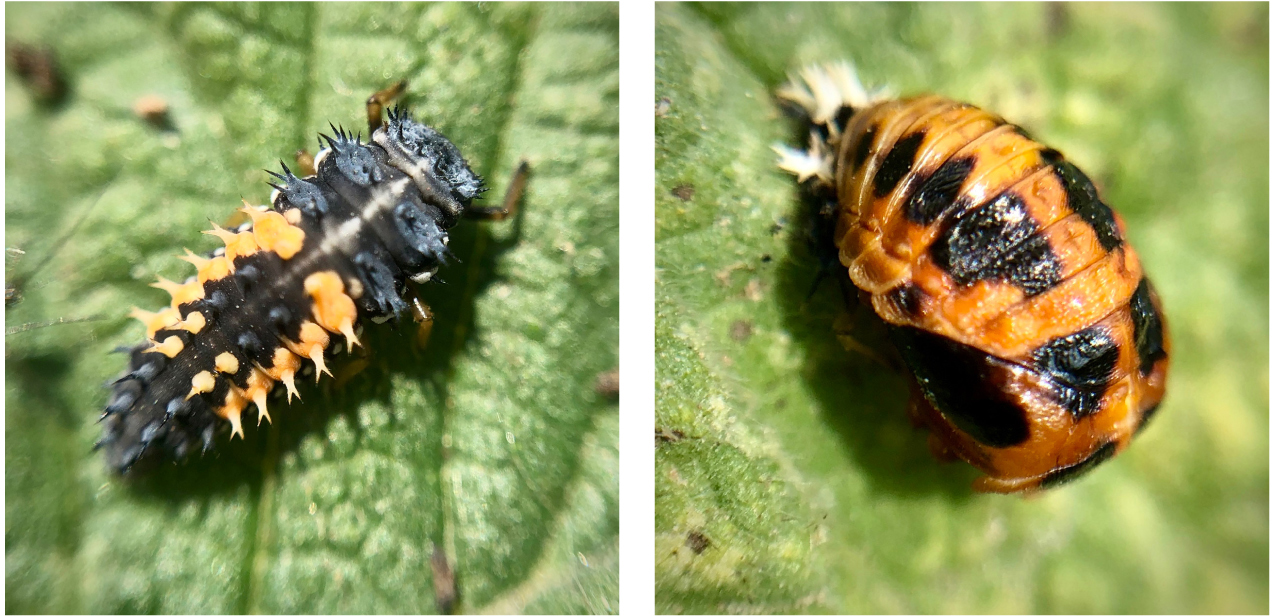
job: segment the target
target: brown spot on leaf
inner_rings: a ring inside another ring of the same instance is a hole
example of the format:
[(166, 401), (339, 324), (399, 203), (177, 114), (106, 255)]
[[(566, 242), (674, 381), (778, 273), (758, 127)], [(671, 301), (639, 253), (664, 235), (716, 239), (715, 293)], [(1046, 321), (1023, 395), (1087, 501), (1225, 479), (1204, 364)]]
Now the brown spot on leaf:
[(1046, 24), (1047, 34), (1053, 38), (1058, 38), (1066, 33), (1070, 23), (1070, 16), (1069, 7), (1063, 2), (1046, 2)]
[(686, 545), (696, 554), (702, 554), (705, 549), (710, 546), (711, 542), (700, 530), (692, 530), (686, 536)]
[(671, 107), (671, 100), (666, 97), (662, 97), (657, 101), (655, 109), (656, 117), (667, 117), (668, 114)]
[(594, 389), (597, 394), (607, 398), (617, 399), (619, 395), (619, 369), (614, 369), (597, 375), (594, 385)]
[(155, 128), (162, 130), (173, 130), (173, 126), (170, 115), (170, 107), (167, 100), (157, 95), (150, 94), (139, 97), (133, 104), (132, 111), (139, 118)]
[(433, 582), (435, 597), (435, 605), (440, 614), (452, 614), (458, 597), (454, 573), (451, 568), (445, 553), (439, 546), (434, 545), (430, 561), (433, 577)]
[(55, 104), (61, 101), (67, 93), (66, 81), (52, 49), (19, 43), (7, 43), (6, 48), (6, 62), (27, 84), (37, 99), (44, 103)]
[(728, 285), (730, 282), (731, 274), (735, 271), (742, 269), (752, 269), (744, 262), (739, 261), (732, 263), (716, 273), (715, 276), (722, 285)]
[(665, 443), (677, 442), (683, 439), (685, 436), (683, 432), (679, 430), (669, 430), (663, 427), (656, 427), (656, 446)]

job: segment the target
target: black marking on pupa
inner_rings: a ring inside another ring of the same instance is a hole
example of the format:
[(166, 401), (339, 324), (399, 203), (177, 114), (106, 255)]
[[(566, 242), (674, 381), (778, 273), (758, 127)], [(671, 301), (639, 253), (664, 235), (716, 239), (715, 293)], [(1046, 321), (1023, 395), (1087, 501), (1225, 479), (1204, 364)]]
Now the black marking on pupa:
[(1044, 389), (1050, 391), (1054, 401), (1071, 414), (1075, 421), (1096, 413), (1100, 410), (1103, 397), (1112, 379), (1119, 355), (1118, 345), (1110, 333), (1102, 327), (1094, 326), (1070, 335), (1053, 339), (1032, 353), (1035, 369), (1045, 380)]
[(889, 326), (889, 334), (904, 357), (928, 401), (951, 422), (980, 443), (989, 447), (1002, 448), (1020, 445), (1028, 440), (1030, 429), (1026, 409), (1003, 385), (1016, 377), (1015, 373), (1023, 369), (983, 351), (933, 333), (910, 327)]

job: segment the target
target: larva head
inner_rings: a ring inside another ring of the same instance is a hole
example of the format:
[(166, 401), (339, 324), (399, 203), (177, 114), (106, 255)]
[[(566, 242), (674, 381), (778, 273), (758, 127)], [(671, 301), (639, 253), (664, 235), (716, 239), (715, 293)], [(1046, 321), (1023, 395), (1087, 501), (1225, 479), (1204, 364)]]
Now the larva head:
[(439, 132), (421, 123), (414, 121), (405, 111), (390, 110), (388, 123), (375, 132), (372, 139), (389, 153), (390, 163), (414, 178), (425, 195), (439, 197), (440, 204), (451, 216), (459, 216), (471, 201), (485, 190), (482, 180), (469, 166), (455, 145)]

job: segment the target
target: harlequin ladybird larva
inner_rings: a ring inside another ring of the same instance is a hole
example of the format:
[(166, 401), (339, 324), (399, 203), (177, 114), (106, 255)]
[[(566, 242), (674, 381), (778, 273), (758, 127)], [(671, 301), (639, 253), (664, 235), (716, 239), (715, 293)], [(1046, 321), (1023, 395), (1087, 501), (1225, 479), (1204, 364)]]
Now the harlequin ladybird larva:
[(1170, 348), (1160, 303), (1125, 235), (1124, 221), (1103, 202), (1087, 176), (1055, 150), (1034, 141), (1018, 127), (974, 106), (931, 95), (895, 100), (865, 90), (848, 64), (809, 68), (776, 93), (808, 115), (812, 128), (807, 152), (776, 145), (782, 169), (795, 175), (825, 207), (838, 262), (887, 327), (921, 394), (912, 396), (911, 413), (932, 431), (928, 440), (937, 456), (958, 456), (986, 473), (973, 484), (979, 491), (1018, 492), (1050, 487), (1071, 480), (1121, 451), (1154, 414), (1164, 395)]
[[(382, 107), (402, 91), (403, 82), (371, 96), (367, 104), (371, 140), (367, 143), (333, 126), (334, 136), (320, 136), (326, 143), (299, 178), (286, 165), (276, 174), (269, 207), (246, 205), (241, 209), (252, 221), (231, 232), (216, 225), (203, 233), (216, 236), (226, 245), (205, 259), (187, 251), (185, 259), (196, 266), (198, 274), (182, 284), (161, 279), (153, 285), (172, 294), (170, 306), (156, 312), (134, 309), (133, 316), (145, 323), (147, 341), (130, 350), (130, 371), (113, 384), (113, 395), (103, 415), (104, 435), (96, 446), (104, 449), (109, 466), (123, 474), (150, 452), (161, 451), (175, 461), (212, 447), (217, 432), (228, 428), (242, 438), (242, 414), (253, 404), (260, 418), (269, 419), (266, 396), (279, 384), (286, 388), (288, 401), (297, 394), (294, 381), (305, 359), (312, 363), (319, 379), (327, 370), (324, 355), (338, 335), (350, 346), (359, 344), (357, 323), (363, 316), (381, 322), (411, 309), (403, 298), (408, 280), (424, 284), (448, 261), (448, 230), (462, 217), (502, 220), (516, 204), (528, 167), (521, 163), (502, 207), (475, 208), (471, 202), (486, 189), (451, 141), (403, 111), (390, 110), (388, 123), (382, 123)], [(428, 311), (415, 299), (416, 313)]]

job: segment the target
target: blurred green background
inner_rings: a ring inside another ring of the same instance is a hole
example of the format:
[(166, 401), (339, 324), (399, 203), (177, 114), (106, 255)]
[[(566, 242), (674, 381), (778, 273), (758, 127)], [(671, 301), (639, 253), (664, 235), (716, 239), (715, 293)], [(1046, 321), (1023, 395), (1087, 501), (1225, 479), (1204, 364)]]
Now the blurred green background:
[[(6, 4), (6, 42), (48, 46), (57, 54), (69, 89), (64, 101), (50, 104), (12, 68), (6, 71), (6, 281), (19, 300), (6, 308), (5, 373), (6, 612), (113, 612), (416, 613), (438, 610), (431, 555), (440, 549), (454, 571), (460, 610), (504, 612), (615, 612), (618, 608), (618, 408), (614, 398), (596, 390), (597, 376), (618, 367), (618, 4)], [(182, 280), (191, 268), (175, 258), (184, 246), (203, 253), (218, 243), (199, 232), (230, 218), (241, 197), (258, 204), (269, 198), (264, 168), (276, 169), (333, 123), (366, 133), (364, 102), (372, 92), (403, 76), (411, 81), (406, 105), (453, 140), (492, 187), (487, 200), (497, 202), (519, 157), (532, 163), (520, 238), (514, 224), (461, 223), (450, 238), (458, 260), (423, 290), (437, 317), (428, 348), (416, 347), (414, 323), (368, 327), (363, 339), (370, 354), (345, 383), (301, 384), (302, 403), (271, 405), (274, 425), (247, 426), (247, 441), (219, 439), (218, 453), (129, 481), (115, 480), (90, 448), (101, 432), (95, 422), (126, 359), (110, 349), (140, 341), (144, 328), (126, 317), (131, 306), (157, 308), (168, 296), (148, 286), (157, 275)], [(132, 106), (142, 95), (158, 95), (170, 105), (168, 130), (134, 116)]]
[[(656, 22), (656, 212), (657, 262), (656, 587), (659, 612), (1119, 613), (1268, 611), (1268, 6), (1264, 4), (900, 4), (659, 4)], [(840, 59), (854, 61), (867, 85), (888, 85), (901, 95), (931, 91), (992, 109), (1063, 152), (1091, 175), (1129, 225), (1129, 234), (1164, 302), (1174, 346), (1167, 401), (1152, 425), (1127, 452), (1076, 483), (1033, 498), (974, 494), (968, 485), (977, 473), (965, 463), (939, 465), (904, 416), (907, 380), (839, 346), (831, 330), (843, 301), (831, 283), (807, 298), (817, 267), (807, 247), (794, 180), (776, 170), (770, 144), (805, 139), (775, 105), (771, 92), (802, 65)]]

